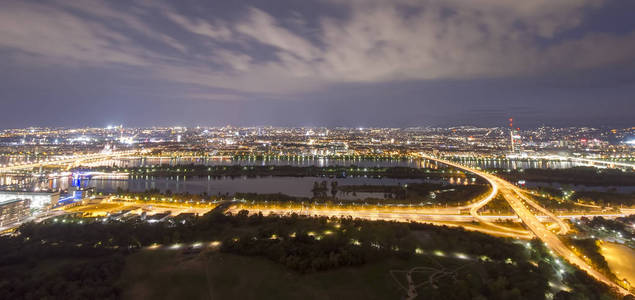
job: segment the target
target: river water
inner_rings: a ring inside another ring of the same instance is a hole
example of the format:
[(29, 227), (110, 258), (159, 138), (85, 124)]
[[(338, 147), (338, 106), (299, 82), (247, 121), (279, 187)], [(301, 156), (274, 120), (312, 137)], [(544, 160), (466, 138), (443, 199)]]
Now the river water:
[[(135, 192), (141, 192), (152, 189), (156, 189), (164, 192), (169, 190), (173, 193), (190, 193), (195, 194), (206, 193), (210, 195), (221, 195), (239, 193), (280, 193), (298, 197), (313, 197), (312, 190), (315, 182), (326, 181), (330, 191), (331, 182), (337, 181), (339, 186), (350, 185), (402, 185), (414, 183), (442, 183), (454, 185), (462, 185), (473, 184), (472, 179), (459, 178), (452, 177), (448, 179), (402, 179), (359, 177), (336, 178), (322, 177), (290, 177), (276, 176), (248, 177), (244, 176), (234, 177), (227, 176), (217, 177), (206, 176), (200, 177), (175, 176), (171, 177), (136, 176), (120, 176), (99, 175), (87, 177), (60, 176), (42, 181), (23, 182), (23, 186), (28, 186), (30, 190), (67, 190), (78, 187), (87, 188), (93, 188), (98, 192), (110, 193), (115, 192), (119, 189)], [(336, 197), (349, 200), (371, 198), (385, 198), (384, 193), (359, 192), (355, 193), (345, 193), (339, 192)], [(0, 177), (0, 185), (8, 181), (7, 177)]]
[[(425, 180), (413, 179), (401, 179), (352, 177), (344, 178), (310, 177), (218, 177), (190, 177), (177, 176), (173, 177), (133, 177), (129, 179), (119, 180), (104, 178), (95, 178), (87, 181), (83, 185), (89, 187), (94, 187), (97, 191), (114, 192), (119, 188), (137, 192), (152, 189), (157, 189), (163, 192), (169, 190), (174, 193), (182, 193), (187, 192), (195, 194), (204, 193), (211, 195), (218, 195), (239, 193), (281, 193), (298, 197), (313, 197), (312, 190), (315, 182), (327, 181), (330, 190), (330, 182), (337, 181), (339, 186), (348, 185), (405, 185), (403, 184), (425, 182)], [(363, 199), (368, 197), (379, 198), (384, 198), (384, 193), (367, 193), (345, 194), (339, 193), (337, 198), (348, 199)]]
[[(184, 177), (139, 177), (123, 178), (119, 177), (83, 178), (80, 185), (94, 188), (98, 191), (107, 192), (115, 191), (119, 188), (134, 191), (143, 191), (149, 189), (169, 190), (173, 192), (206, 193), (210, 195), (241, 192), (272, 193), (282, 193), (300, 197), (310, 197), (314, 181), (330, 180), (328, 178), (268, 177), (248, 178), (244, 177), (232, 178)], [(270, 165), (279, 166), (283, 165), (300, 166), (348, 166), (353, 165), (361, 167), (405, 167), (438, 169), (441, 165), (429, 160), (401, 159), (386, 160), (380, 159), (375, 160), (314, 158), (257, 160), (245, 159), (234, 160), (229, 159), (179, 158), (161, 158), (148, 157), (111, 160), (92, 165), (127, 167), (167, 165), (206, 165), (210, 166), (219, 165)], [(472, 166), (504, 168), (508, 167), (519, 168), (537, 167), (542, 168), (563, 168), (577, 166), (573, 162), (547, 161), (482, 160), (466, 160), (461, 162)], [(0, 186), (21, 185), (28, 189), (59, 189), (66, 190), (75, 183), (72, 177), (64, 177), (36, 182), (32, 179), (7, 176), (0, 176)], [(338, 178), (339, 185), (356, 185), (360, 184), (377, 185), (381, 184), (392, 185), (411, 182), (407, 180), (377, 179), (370, 178)], [(602, 187), (574, 186), (566, 185), (566, 189), (583, 190), (608, 191), (614, 189), (618, 192), (628, 193), (635, 192), (635, 186), (619, 187)], [(348, 198), (384, 197), (382, 194), (357, 193), (357, 196), (347, 195)], [(556, 184), (527, 182), (527, 186), (551, 186), (557, 188), (562, 186)], [(464, 184), (464, 182), (455, 182), (450, 183)]]

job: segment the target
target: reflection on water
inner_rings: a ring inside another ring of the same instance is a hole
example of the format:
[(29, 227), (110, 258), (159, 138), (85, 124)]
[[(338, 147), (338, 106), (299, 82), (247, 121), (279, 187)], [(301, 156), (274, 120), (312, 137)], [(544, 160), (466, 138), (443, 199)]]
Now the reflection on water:
[[(332, 181), (337, 181), (339, 186), (346, 185), (401, 185), (411, 183), (425, 182), (418, 179), (400, 179), (352, 177), (346, 178), (309, 177), (207, 177), (138, 177), (125, 180), (116, 180), (96, 178), (86, 182), (85, 186), (95, 188), (99, 191), (114, 192), (119, 188), (137, 192), (152, 189), (157, 189), (163, 192), (169, 190), (174, 193), (182, 193), (186, 192), (194, 194), (205, 193), (209, 195), (219, 195), (239, 193), (281, 193), (298, 197), (313, 197), (312, 190), (314, 182), (328, 181), (328, 187)], [(383, 193), (357, 193), (357, 196), (350, 194), (346, 195), (338, 194), (338, 198), (353, 199), (365, 198), (370, 196), (383, 198)]]
[(571, 161), (549, 160), (532, 160), (524, 159), (520, 160), (510, 159), (467, 159), (463, 158), (456, 161), (465, 165), (473, 167), (479, 167), (483, 169), (527, 169), (531, 168), (544, 169), (559, 169), (576, 167), (581, 166), (589, 166), (589, 164), (581, 162)]
[[(162, 178), (138, 178), (122, 179), (118, 177), (102, 177), (90, 179), (86, 178), (80, 184), (87, 187), (95, 187), (97, 191), (112, 192), (120, 188), (135, 191), (143, 191), (147, 189), (171, 190), (172, 192), (207, 193), (211, 195), (241, 192), (274, 193), (285, 193), (293, 196), (310, 197), (313, 182), (325, 180), (321, 178), (273, 177), (247, 178), (186, 178), (182, 177)], [(90, 166), (112, 166), (127, 167), (169, 165), (187, 165), (191, 164), (212, 166), (219, 165), (271, 165), (280, 166), (284, 165), (299, 166), (348, 166), (353, 165), (361, 167), (405, 167), (438, 169), (443, 166), (433, 161), (425, 160), (405, 159), (384, 160), (340, 159), (313, 159), (315, 158), (254, 160), (246, 159), (241, 160), (221, 159), (189, 158), (128, 158), (122, 159), (110, 160), (92, 164)], [(73, 177), (40, 178), (29, 175), (6, 175), (0, 177), (0, 188), (17, 187), (40, 190), (66, 190), (72, 186)], [(495, 160), (480, 159), (482, 160), (463, 160), (462, 163), (483, 168), (565, 168), (579, 165), (577, 163), (562, 161), (532, 161), (526, 160), (520, 161), (501, 159)], [(619, 187), (601, 187), (577, 185), (573, 186), (569, 185), (561, 186), (556, 183), (527, 182), (527, 186), (550, 186), (556, 188), (564, 188), (574, 190), (614, 191), (628, 193), (635, 192), (635, 186)], [(407, 183), (412, 181), (404, 180), (361, 178), (338, 178), (339, 185), (362, 184), (390, 184)], [(451, 177), (447, 183), (454, 184), (467, 184)]]
[[(227, 159), (197, 158), (162, 158), (148, 157), (146, 158), (128, 158), (100, 161), (87, 164), (86, 167), (107, 166), (115, 166), (125, 168), (134, 167), (164, 165), (192, 165), (221, 166), (226, 165), (261, 166), (265, 165), (284, 166), (297, 166), (301, 167), (316, 166), (320, 167), (331, 166), (348, 166), (353, 165), (361, 167), (405, 167), (438, 169), (439, 165), (435, 161), (407, 159), (379, 160), (311, 158), (287, 159), (269, 159), (263, 160), (241, 159), (237, 160)], [(83, 180), (82, 184), (97, 188), (98, 191), (110, 192), (115, 190), (119, 187), (136, 191), (141, 191), (152, 188), (170, 189), (174, 192), (207, 193), (223, 193), (246, 192), (275, 193), (279, 192), (297, 196), (306, 196), (310, 189), (305, 189), (301, 192), (291, 186), (298, 183), (291, 180), (269, 178), (272, 184), (269, 188), (266, 183), (256, 190), (257, 184), (251, 185), (254, 179), (247, 179), (248, 184), (244, 190), (237, 187), (222, 186), (219, 190), (214, 191), (214, 186), (205, 184), (206, 188), (201, 188), (201, 184), (195, 184), (196, 180), (191, 178), (185, 184), (183, 179), (169, 178), (147, 180), (139, 178), (134, 178), (123, 182), (120, 178), (110, 178), (102, 177), (101, 179)], [(0, 177), (0, 188), (13, 188), (43, 190), (66, 190), (72, 186), (72, 177), (40, 178), (29, 175), (6, 175)], [(212, 179), (216, 184), (223, 180)], [(313, 179), (308, 179), (312, 185)], [(389, 180), (385, 184), (391, 184)]]
[[(33, 190), (66, 190), (70, 187), (94, 188), (99, 192), (110, 193), (115, 192), (119, 189), (135, 192), (141, 192), (152, 189), (157, 189), (164, 192), (169, 190), (173, 193), (190, 193), (195, 194), (206, 193), (210, 195), (221, 195), (239, 193), (281, 193), (298, 197), (313, 197), (312, 191), (314, 182), (327, 181), (329, 188), (331, 182), (336, 181), (339, 186), (348, 185), (400, 185), (412, 183), (428, 182), (441, 183), (446, 182), (460, 184), (468, 184), (468, 180), (451, 178), (447, 181), (437, 180), (411, 179), (370, 178), (362, 177), (335, 178), (321, 177), (243, 177), (186, 177), (182, 176), (166, 177), (137, 176), (129, 178), (99, 175), (94, 177), (75, 178), (71, 176), (60, 177), (42, 180), (33, 180), (29, 184)], [(345, 199), (383, 198), (385, 193), (368, 193), (364, 192), (343, 194), (339, 192), (338, 198)], [(28, 185), (23, 182), (23, 187)]]
[[(156, 188), (162, 192), (183, 193), (218, 195), (241, 193), (281, 193), (298, 197), (313, 197), (312, 190), (315, 182), (326, 181), (329, 188), (335, 180), (339, 186), (350, 185), (401, 185), (413, 183), (443, 183), (457, 185), (475, 184), (471, 178), (451, 177), (444, 179), (406, 179), (355, 177), (338, 178), (320, 177), (274, 177), (270, 176), (260, 177), (248, 177), (244, 176), (234, 177), (227, 176), (215, 177), (210, 176), (198, 177), (175, 176), (171, 177), (161, 177), (143, 176), (123, 177), (119, 175), (98, 175), (81, 177), (65, 176), (60, 176), (53, 178), (43, 178), (31, 177), (19, 179), (7, 177), (0, 177), (0, 183), (20, 184), (21, 187), (33, 190), (66, 190), (72, 187), (94, 188), (99, 192), (109, 193), (115, 192), (119, 189), (140, 192)], [(348, 193), (338, 192), (337, 198), (344, 199), (384, 198), (384, 193), (374, 193), (368, 192)]]
[[(188, 177), (136, 177), (125, 180), (114, 180), (103, 178), (95, 178), (86, 183), (86, 187), (95, 187), (98, 191), (113, 192), (119, 188), (132, 191), (144, 191), (150, 189), (169, 190), (175, 193), (206, 193), (210, 195), (242, 193), (280, 193), (300, 197), (311, 197), (314, 181), (338, 181), (339, 185), (394, 185), (424, 181), (419, 179), (384, 179), (355, 177), (333, 179), (318, 177), (239, 177), (235, 178), (227, 177)], [(400, 159), (388, 160), (308, 158), (288, 159), (267, 159), (263, 160), (241, 159), (237, 160), (227, 159), (181, 158), (150, 158), (117, 159), (98, 163), (103, 166), (131, 167), (165, 165), (190, 165), (190, 164), (211, 166), (224, 165), (262, 166), (272, 165), (277, 166), (295, 166), (302, 167), (315, 166), (319, 167), (334, 166), (383, 167), (405, 167), (438, 169), (439, 165), (435, 161), (408, 159)], [(344, 199), (362, 199), (368, 197), (384, 198), (384, 193), (350, 193), (345, 195), (341, 194), (337, 197)], [(468, 184), (467, 180), (450, 178), (448, 183), (455, 184)]]
[(49, 190), (53, 191), (62, 190), (68, 190), (73, 184), (73, 180), (72, 176), (45, 177), (41, 177), (25, 175), (6, 175), (4, 176), (0, 176), (0, 189), (13, 189), (36, 190), (34, 191), (43, 190)]

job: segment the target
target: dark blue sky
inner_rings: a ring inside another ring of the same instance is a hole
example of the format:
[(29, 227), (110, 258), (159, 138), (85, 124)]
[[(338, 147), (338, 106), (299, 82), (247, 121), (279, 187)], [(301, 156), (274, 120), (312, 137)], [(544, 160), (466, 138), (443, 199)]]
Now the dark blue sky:
[(53, 126), (104, 126), (115, 123), (130, 126), (177, 125), (387, 126), (504, 125), (511, 115), (521, 127), (549, 125), (635, 126), (635, 31), (635, 1), (603, 0), (543, 0), (521, 1), (489, 0), (443, 0), (205, 1), (11, 1), (3, 1), (0, 20), (0, 127)]

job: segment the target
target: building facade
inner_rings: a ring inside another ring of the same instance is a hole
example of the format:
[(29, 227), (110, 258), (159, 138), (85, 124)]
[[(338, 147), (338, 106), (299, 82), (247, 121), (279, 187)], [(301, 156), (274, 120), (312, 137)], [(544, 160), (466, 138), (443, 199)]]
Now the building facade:
[(54, 204), (58, 203), (60, 196), (60, 192), (35, 192), (13, 191), (0, 191), (0, 203), (11, 200), (16, 199), (28, 199), (29, 201), (30, 208), (35, 209), (42, 209)]
[(2, 228), (21, 221), (30, 216), (30, 199), (13, 199), (0, 202), (0, 228)]

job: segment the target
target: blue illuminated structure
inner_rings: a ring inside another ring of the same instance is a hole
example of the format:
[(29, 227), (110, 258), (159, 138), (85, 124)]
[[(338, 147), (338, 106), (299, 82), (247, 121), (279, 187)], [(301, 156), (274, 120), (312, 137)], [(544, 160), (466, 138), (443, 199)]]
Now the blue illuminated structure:
[[(72, 180), (71, 184), (72, 188), (69, 192), (69, 194), (64, 197), (61, 197), (57, 203), (54, 207), (58, 207), (74, 203), (83, 199), (85, 195), (86, 187), (87, 184), (90, 180), (91, 175), (80, 171), (78, 172), (74, 172), (72, 176)], [(85, 178), (87, 180), (81, 180)]]

